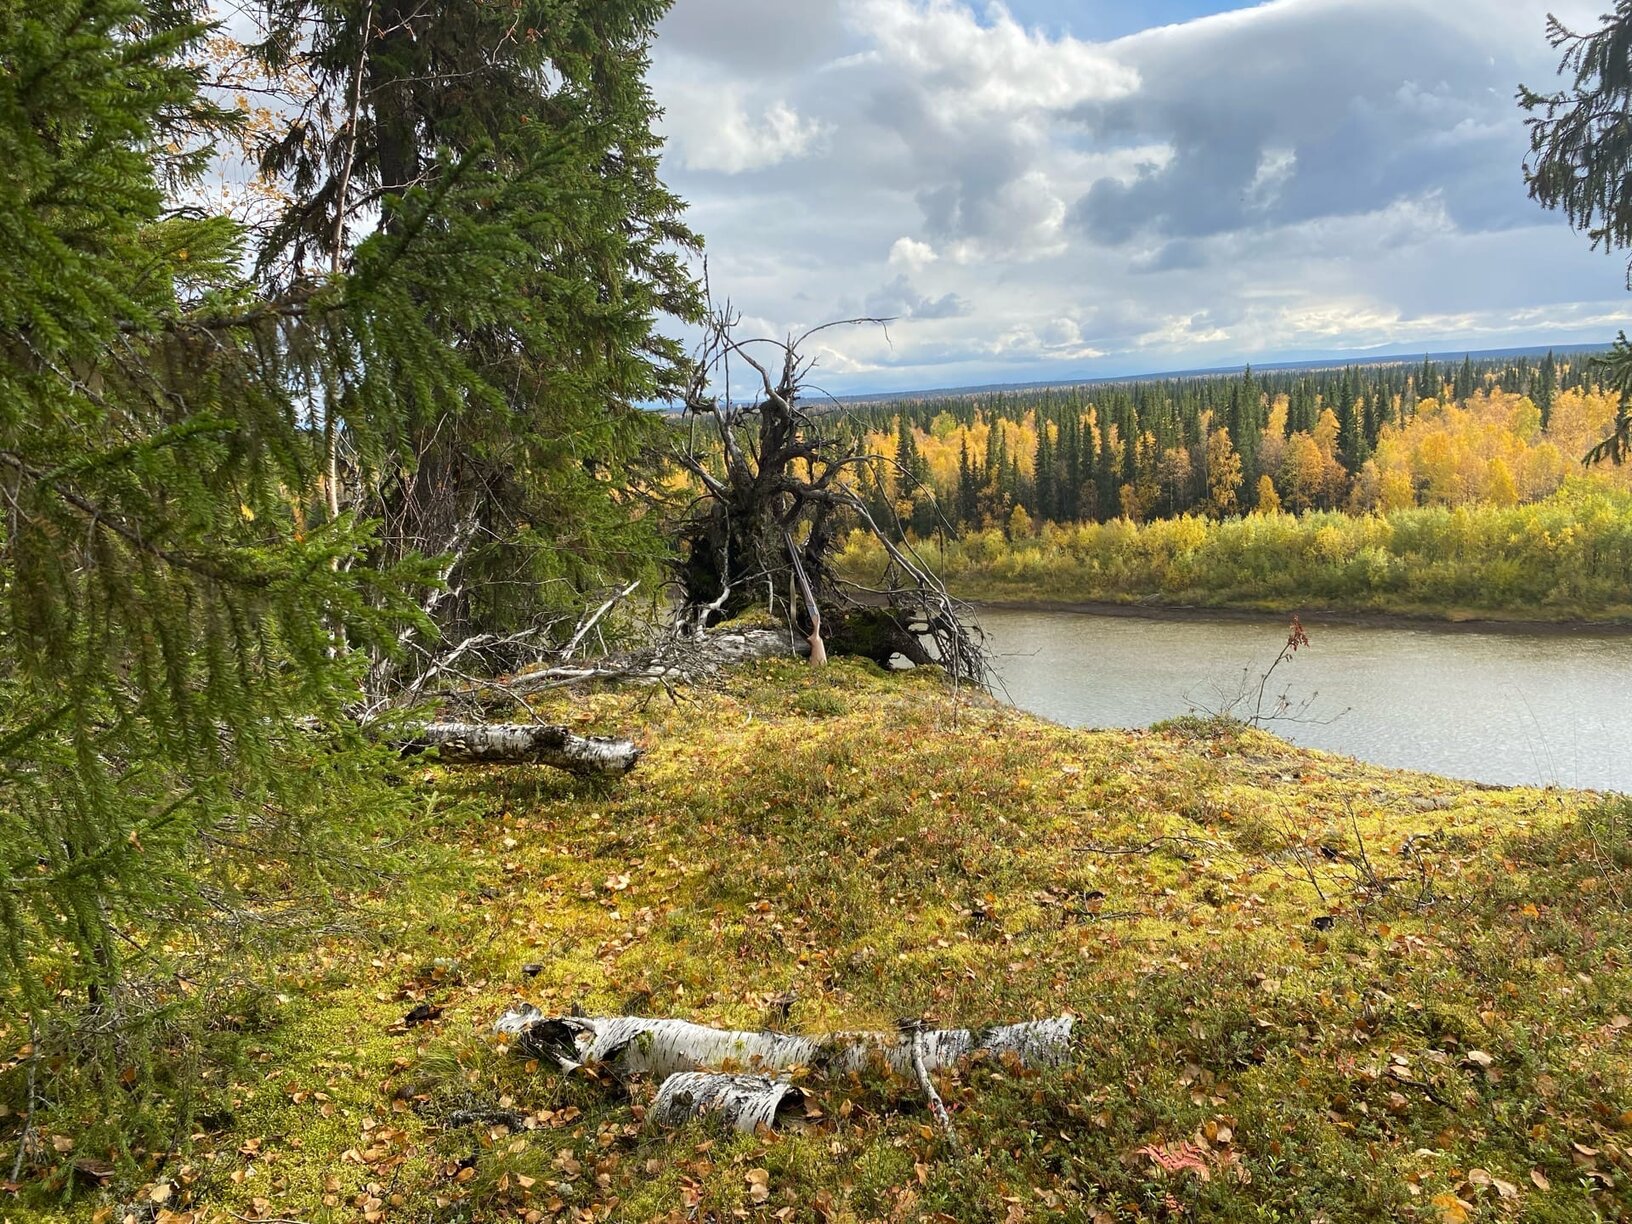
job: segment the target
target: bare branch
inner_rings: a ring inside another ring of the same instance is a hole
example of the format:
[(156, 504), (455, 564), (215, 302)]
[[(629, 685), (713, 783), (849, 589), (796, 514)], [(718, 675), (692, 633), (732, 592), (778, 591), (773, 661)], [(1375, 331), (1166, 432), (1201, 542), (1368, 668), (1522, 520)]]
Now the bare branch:
[[(813, 364), (800, 356), (800, 345), (829, 328), (861, 324), (884, 325), (890, 320), (872, 317), (833, 321), (782, 340), (736, 337), (739, 317), (728, 304), (712, 311), (696, 354), (683, 408), (688, 416), (713, 418), (717, 447), (710, 455), (701, 453), (695, 424), (672, 458), (700, 484), (702, 492), (680, 515), (681, 560), (675, 565), (686, 617), (704, 626), (739, 615), (761, 600), (770, 608), (779, 588), (798, 593), (788, 608), (794, 632), (812, 642), (814, 660), (822, 657), (821, 641), (840, 649), (866, 638), (864, 652), (884, 664), (896, 655), (941, 666), (958, 682), (988, 683), (992, 675), (978, 630), (907, 540), (900, 522), (880, 523), (862, 492), (868, 478), (882, 492), (884, 460), (847, 433), (843, 417), (814, 418), (800, 405), (804, 379)], [(884, 589), (865, 601), (832, 571), (842, 533), (857, 526), (878, 538), (889, 561)], [(749, 403), (735, 403), (730, 392), (732, 361), (746, 364), (757, 382), (757, 396)], [(779, 364), (752, 350), (767, 345), (780, 355)]]

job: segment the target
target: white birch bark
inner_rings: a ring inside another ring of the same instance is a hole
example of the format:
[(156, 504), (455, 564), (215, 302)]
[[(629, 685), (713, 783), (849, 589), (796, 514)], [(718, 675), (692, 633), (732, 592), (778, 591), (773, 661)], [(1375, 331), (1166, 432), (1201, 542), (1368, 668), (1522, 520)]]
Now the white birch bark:
[(902, 1020), (899, 1030), (908, 1047), (909, 1058), (915, 1075), (929, 1105), (932, 1114), (941, 1128), (952, 1150), (956, 1152), (959, 1146), (949, 1113), (932, 1080), (926, 1055), (925, 1031), (921, 1019)]
[(634, 769), (642, 751), (629, 740), (579, 736), (561, 725), (442, 723), (423, 726), (397, 743), (404, 755), (436, 750), (443, 762), (541, 764), (584, 775), (603, 774), (622, 775)]
[[(801, 1066), (842, 1073), (861, 1070), (877, 1059), (899, 1074), (914, 1076), (913, 1042), (897, 1032), (857, 1031), (814, 1036), (718, 1029), (681, 1020), (628, 1017), (547, 1017), (531, 1006), (504, 1015), (495, 1028), (512, 1036), (520, 1053), (553, 1061), (564, 1071), (588, 1064), (612, 1064), (619, 1072), (660, 1077), (707, 1068), (765, 1072), (782, 1071)], [(919, 1036), (926, 1071), (947, 1067), (976, 1052), (1013, 1053), (1026, 1067), (1057, 1067), (1069, 1061), (1073, 1016), (1065, 1015), (1048, 1019), (980, 1029), (925, 1030)]]
[(656, 1125), (677, 1127), (690, 1120), (717, 1113), (726, 1125), (738, 1131), (755, 1134), (761, 1126), (771, 1130), (806, 1099), (806, 1092), (785, 1080), (755, 1075), (738, 1075), (710, 1072), (682, 1072), (671, 1075), (662, 1082), (648, 1116)]

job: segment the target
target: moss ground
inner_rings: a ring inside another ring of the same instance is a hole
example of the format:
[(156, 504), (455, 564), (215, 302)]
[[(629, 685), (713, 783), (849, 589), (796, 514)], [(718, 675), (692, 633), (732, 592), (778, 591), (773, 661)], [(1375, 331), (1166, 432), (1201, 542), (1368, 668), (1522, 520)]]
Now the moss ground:
[[(1587, 1220), (1627, 1218), (1632, 1191), (1632, 805), (1564, 792), (1492, 789), (1359, 765), (1228, 724), (1183, 721), (1147, 732), (1076, 732), (949, 694), (935, 682), (843, 662), (821, 672), (770, 662), (679, 700), (607, 693), (571, 707), (586, 730), (635, 730), (650, 749), (637, 774), (611, 787), (528, 770), (422, 771), (414, 783), (460, 790), (469, 801), (442, 829), (421, 878), (373, 897), (380, 936), (323, 942), (282, 966), (274, 1019), (250, 1038), (227, 1119), (134, 1193), (177, 1220), (1115, 1220)], [(508, 1054), (490, 1032), (495, 1017), (522, 999), (551, 1012), (668, 1014), (737, 1027), (768, 1024), (772, 998), (793, 991), (787, 1026), (802, 1031), (890, 1025), (901, 1015), (969, 1025), (1074, 1012), (1079, 1044), (1072, 1069), (1043, 1075), (985, 1063), (942, 1077), (963, 1153), (945, 1147), (913, 1086), (884, 1079), (813, 1085), (817, 1115), (790, 1134), (728, 1135), (705, 1123), (658, 1133), (641, 1116), (649, 1090), (563, 1077)], [(527, 1128), (449, 1124), (459, 1108), (523, 1113)], [(55, 1214), (115, 1216), (86, 1198)]]

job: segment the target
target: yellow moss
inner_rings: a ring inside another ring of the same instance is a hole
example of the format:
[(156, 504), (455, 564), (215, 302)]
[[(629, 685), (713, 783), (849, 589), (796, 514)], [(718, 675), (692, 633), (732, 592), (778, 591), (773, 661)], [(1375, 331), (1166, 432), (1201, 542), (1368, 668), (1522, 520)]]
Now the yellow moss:
[[(1580, 1188), (1569, 1144), (1625, 1152), (1629, 1053), (1610, 1027), (1629, 983), (1625, 957), (1605, 951), (1625, 933), (1632, 858), (1598, 830), (1604, 863), (1567, 884), (1547, 856), (1597, 809), (1573, 793), (1491, 789), (1359, 765), (1224, 723), (1154, 732), (1079, 732), (948, 693), (929, 676), (891, 677), (841, 661), (822, 673), (774, 660), (680, 699), (602, 692), (560, 709), (588, 731), (635, 731), (649, 751), (635, 775), (611, 788), (517, 769), (449, 772), (438, 782), (485, 806), (487, 818), (450, 822), (438, 840), (457, 866), (425, 881), (387, 940), (329, 943), (287, 969), (290, 997), (194, 1194), (202, 1211), (329, 1221), (379, 1209), (385, 1218), (567, 1218), (573, 1209), (621, 1219), (714, 1218), (823, 1203), (829, 1219), (1000, 1218), (1018, 1201), (1027, 1217), (1152, 1211), (1170, 1194), (1200, 1218), (1241, 1219), (1248, 1208), (1290, 1212), (1312, 1186), (1337, 1219), (1370, 1177), (1387, 1178), (1385, 1215), (1466, 1186), (1466, 1169), (1483, 1167), (1565, 1219), (1578, 1218), (1625, 1176), (1615, 1158), (1594, 1158), (1612, 1187)], [(754, 1028), (770, 1021), (769, 999), (793, 989), (792, 1029), (886, 1026), (905, 1014), (965, 1025), (1076, 1012), (1084, 1039), (1077, 1073), (1028, 1081), (976, 1068), (943, 1084), (969, 1156), (948, 1160), (909, 1085), (819, 1091), (824, 1117), (807, 1135), (651, 1134), (617, 1093), (506, 1058), (488, 1036), (494, 1018), (522, 998), (548, 1011), (637, 1012)], [(1206, 1133), (1218, 1175), (1206, 1182), (1163, 1177), (1138, 1149)], [(448, 1110), (472, 1103), (529, 1112), (537, 1130), (443, 1129)], [(432, 1023), (404, 1028), (400, 1020), (420, 1001), (443, 1009)], [(1475, 1048), (1502, 1058), (1497, 1079), (1466, 1061)], [(748, 1172), (768, 1169), (769, 1197), (757, 1203)], [(1447, 1154), (1430, 1172), (1417, 1168), (1429, 1148)]]

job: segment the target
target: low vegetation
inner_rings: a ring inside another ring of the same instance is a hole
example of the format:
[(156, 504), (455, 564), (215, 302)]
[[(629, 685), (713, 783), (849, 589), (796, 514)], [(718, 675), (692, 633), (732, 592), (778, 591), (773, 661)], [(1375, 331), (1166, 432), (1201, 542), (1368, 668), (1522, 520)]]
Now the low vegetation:
[[(1632, 619), (1632, 495), (1575, 482), (1544, 502), (1519, 506), (1424, 507), (1361, 515), (1330, 512), (1257, 514), (1220, 521), (1188, 516), (1141, 525), (1125, 520), (1060, 527), (1050, 524), (1028, 535), (986, 530), (960, 540), (928, 541), (920, 549), (956, 593), (970, 598), (1035, 601), (1095, 601), (1293, 610), (1314, 608), (1452, 617), (1481, 616), (1545, 620)], [(873, 574), (884, 560), (859, 536), (845, 553), (844, 566), (859, 577)]]
[[(404, 785), (463, 793), (412, 864), (347, 901), (368, 941), (337, 930), (285, 951), (267, 989), (219, 1012), (197, 1122), (183, 1157), (136, 1156), (141, 1174), (113, 1173), (113, 1154), (88, 1143), (99, 1103), (74, 1099), (68, 1067), (39, 1069), (55, 1104), (37, 1150), (56, 1166), (7, 1217), (112, 1220), (116, 1204), (140, 1203), (140, 1220), (305, 1219), (872, 1219), (1589, 1220), (1614, 1218), (1632, 1192), (1632, 963), (1632, 805), (1565, 792), (1479, 788), (1302, 751), (1237, 723), (1184, 720), (1145, 732), (1072, 732), (978, 700), (953, 701), (938, 682), (841, 661), (820, 672), (773, 661), (679, 700), (607, 693), (576, 705), (583, 726), (638, 727), (651, 748), (638, 775), (612, 789), (525, 769), (449, 773), (421, 764)], [(490, 1028), (519, 999), (555, 1012), (640, 1013), (806, 1032), (892, 1024), (901, 1015), (972, 1024), (1075, 1012), (1079, 1045), (1072, 1070), (1039, 1075), (989, 1063), (940, 1078), (962, 1153), (948, 1150), (913, 1084), (809, 1080), (816, 1107), (800, 1129), (746, 1137), (701, 1123), (662, 1133), (642, 1121), (651, 1086), (566, 1078), (506, 1053)], [(0, 1048), (25, 1061), (27, 1035), (0, 1019)], [(0, 1142), (15, 1136), (19, 1100), (0, 1101)]]

